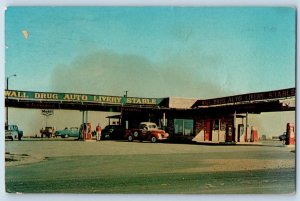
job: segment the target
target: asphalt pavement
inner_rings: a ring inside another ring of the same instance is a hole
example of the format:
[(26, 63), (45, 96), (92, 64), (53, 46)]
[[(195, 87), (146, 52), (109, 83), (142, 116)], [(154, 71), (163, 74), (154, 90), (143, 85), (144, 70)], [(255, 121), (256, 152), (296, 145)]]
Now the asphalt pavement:
[(72, 139), (51, 139), (47, 140), (31, 139), (26, 139), (22, 141), (5, 141), (6, 162), (5, 177), (6, 191), (12, 193), (79, 193), (126, 194), (294, 194), (296, 189), (295, 154), (294, 147), (287, 147), (278, 142), (271, 142), (254, 146), (235, 145), (227, 146), (218, 146), (191, 144), (183, 144), (117, 141), (85, 142)]

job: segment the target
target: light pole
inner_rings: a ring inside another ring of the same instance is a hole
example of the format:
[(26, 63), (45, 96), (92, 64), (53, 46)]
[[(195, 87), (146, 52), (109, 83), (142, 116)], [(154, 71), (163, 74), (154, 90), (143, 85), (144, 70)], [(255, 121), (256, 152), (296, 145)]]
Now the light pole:
[[(125, 92), (125, 94), (121, 100), (121, 115), (119, 119), (119, 124), (123, 126), (123, 113), (124, 115), (123, 110), (123, 104), (124, 106), (127, 102), (127, 95), (128, 91), (127, 90), (123, 92)], [(127, 129), (128, 129), (126, 125), (125, 127)]]
[[(18, 75), (14, 74), (13, 75), (7, 76), (6, 79), (6, 91), (10, 90), (9, 89), (9, 80), (11, 77), (15, 77)], [(5, 125), (8, 126), (8, 106), (6, 105), (6, 123)], [(7, 92), (6, 99), (6, 103), (7, 105), (8, 101), (8, 94)]]

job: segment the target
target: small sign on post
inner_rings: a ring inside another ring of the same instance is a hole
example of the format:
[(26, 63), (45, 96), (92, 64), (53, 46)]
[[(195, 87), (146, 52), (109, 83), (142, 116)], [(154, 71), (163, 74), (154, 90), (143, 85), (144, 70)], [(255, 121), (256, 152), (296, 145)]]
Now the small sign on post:
[(46, 128), (48, 126), (47, 121), (48, 123), (48, 116), (50, 116), (54, 114), (54, 110), (52, 109), (42, 109), (41, 112), (41, 114), (45, 116), (46, 127), (45, 125)]
[(48, 116), (53, 115), (54, 114), (54, 110), (52, 109), (42, 109), (41, 113), (43, 114), (41, 115)]

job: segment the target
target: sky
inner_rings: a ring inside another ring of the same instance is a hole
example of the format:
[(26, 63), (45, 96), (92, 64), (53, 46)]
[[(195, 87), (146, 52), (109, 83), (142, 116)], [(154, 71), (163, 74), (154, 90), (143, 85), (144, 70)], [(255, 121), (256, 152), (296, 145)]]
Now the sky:
[[(6, 12), (5, 39), (6, 52), (5, 75), (17, 74), (17, 77), (11, 78), (9, 85), (10, 89), (30, 91), (44, 91), (67, 92), (113, 95), (123, 95), (126, 89), (129, 96), (146, 97), (164, 97), (209, 98), (246, 93), (281, 89), (295, 86), (295, 9), (286, 7), (253, 8), (239, 7), (235, 8), (191, 7), (8, 7)], [(27, 40), (23, 34), (24, 29), (28, 34)]]
[[(128, 96), (141, 97), (179, 97), (205, 99), (246, 93), (266, 91), (295, 87), (295, 17), (295, 9), (288, 7), (8, 7), (5, 14), (5, 76), (18, 75), (9, 79), (9, 89), (31, 91), (61, 92), (121, 96), (128, 90)], [(34, 132), (31, 128), (40, 129), (43, 120), (38, 110), (30, 112), (18, 109), (10, 109), (10, 118), (24, 128), (28, 134)], [(287, 121), (295, 121), (295, 112), (279, 113), (275, 119), (281, 122), (271, 134), (277, 135), (281, 134)], [(266, 133), (274, 122), (274, 113), (262, 116), (256, 123), (261, 125), (262, 133)], [(36, 125), (25, 122), (38, 118)], [(58, 115), (73, 115), (69, 113), (54, 112)], [(52, 123), (64, 128), (60, 121)], [(94, 122), (99, 121), (100, 117), (95, 117)], [(77, 121), (81, 122), (79, 113)]]

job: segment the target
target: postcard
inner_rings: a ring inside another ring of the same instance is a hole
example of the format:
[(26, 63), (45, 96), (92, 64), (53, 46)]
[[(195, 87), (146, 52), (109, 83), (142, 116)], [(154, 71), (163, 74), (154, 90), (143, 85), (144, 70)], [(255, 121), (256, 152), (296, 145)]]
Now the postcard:
[(289, 7), (203, 7), (199, 6), (181, 7), (177, 6), (155, 7), (109, 7), (18, 7), (10, 6), (5, 13), (5, 188), (7, 193), (126, 194), (296, 194), (295, 134), (296, 60), (296, 9)]

